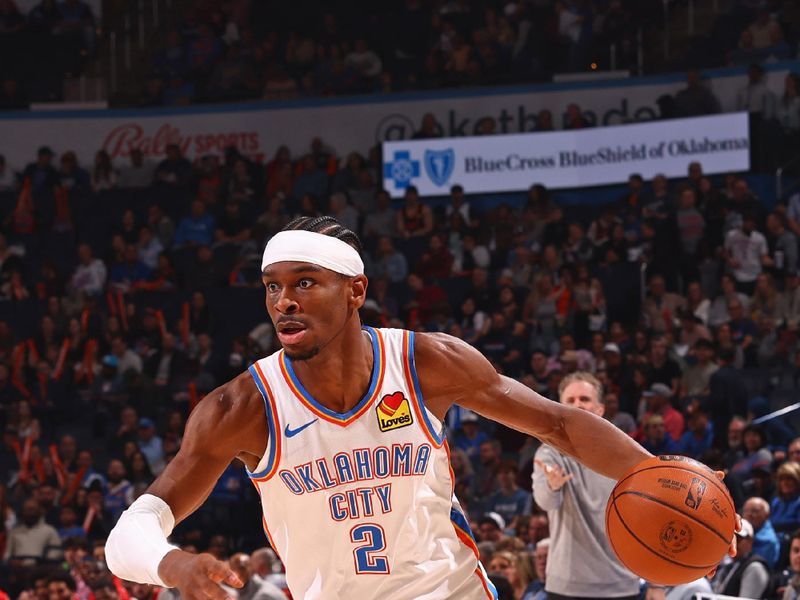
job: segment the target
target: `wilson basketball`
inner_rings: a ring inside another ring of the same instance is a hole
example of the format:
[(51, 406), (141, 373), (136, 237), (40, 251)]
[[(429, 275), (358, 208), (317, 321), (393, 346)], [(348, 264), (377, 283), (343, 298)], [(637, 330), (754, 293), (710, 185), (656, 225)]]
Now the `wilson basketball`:
[(716, 566), (727, 552), (734, 533), (735, 523), (735, 509), (729, 491), (710, 468), (689, 458), (678, 456), (659, 456), (645, 460), (620, 479), (611, 494), (606, 508), (606, 530), (612, 547), (621, 562), (634, 573), (651, 582), (664, 585), (675, 585), (693, 581), (703, 576)]

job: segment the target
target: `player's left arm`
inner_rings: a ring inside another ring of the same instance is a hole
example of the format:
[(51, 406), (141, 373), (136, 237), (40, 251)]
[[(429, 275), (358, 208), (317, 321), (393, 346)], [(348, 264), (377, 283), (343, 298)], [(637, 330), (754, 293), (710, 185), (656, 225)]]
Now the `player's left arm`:
[(572, 456), (596, 472), (617, 480), (630, 468), (652, 455), (627, 435), (609, 422), (591, 413), (548, 400), (517, 381), (498, 374), (486, 358), (466, 342), (444, 334), (416, 334), (415, 339), (415, 360), (425, 405), (441, 420), (452, 404), (457, 404), (502, 424), (536, 437), (565, 454)]

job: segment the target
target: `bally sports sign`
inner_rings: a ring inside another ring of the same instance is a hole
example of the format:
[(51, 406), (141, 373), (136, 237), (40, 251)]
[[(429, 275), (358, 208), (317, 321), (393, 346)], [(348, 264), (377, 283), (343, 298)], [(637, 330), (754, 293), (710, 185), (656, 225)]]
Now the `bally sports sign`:
[(401, 197), (409, 186), (414, 186), (425, 196), (446, 195), (453, 184), (461, 184), (467, 193), (525, 191), (534, 184), (541, 184), (554, 189), (622, 183), (634, 172), (648, 178), (660, 173), (668, 177), (685, 177), (689, 163), (699, 161), (705, 173), (719, 173), (749, 169), (748, 113), (733, 113), (721, 115), (566, 131), (387, 142), (383, 143), (383, 165), (384, 187), (395, 197)]

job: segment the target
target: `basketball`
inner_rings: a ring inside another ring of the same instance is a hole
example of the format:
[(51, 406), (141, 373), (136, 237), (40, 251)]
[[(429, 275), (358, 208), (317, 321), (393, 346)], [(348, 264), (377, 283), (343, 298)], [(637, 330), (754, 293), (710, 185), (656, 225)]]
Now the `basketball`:
[(663, 585), (676, 585), (693, 581), (705, 575), (718, 564), (728, 551), (735, 529), (735, 508), (729, 492), (713, 471), (701, 463), (682, 456), (658, 456), (643, 461), (620, 479), (610, 495), (606, 510), (606, 531), (612, 547), (619, 560), (632, 572), (651, 582)]

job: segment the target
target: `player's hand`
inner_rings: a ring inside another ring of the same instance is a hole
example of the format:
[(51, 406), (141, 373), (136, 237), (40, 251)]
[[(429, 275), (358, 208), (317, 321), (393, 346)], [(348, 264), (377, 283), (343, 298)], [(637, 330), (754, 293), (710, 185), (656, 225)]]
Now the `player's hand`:
[(179, 550), (174, 550), (166, 555), (162, 560), (158, 568), (159, 575), (168, 585), (180, 589), (182, 600), (229, 600), (229, 594), (219, 585), (224, 584), (236, 588), (242, 588), (244, 584), (225, 562), (219, 561), (209, 554), (193, 554)]
[(666, 596), (666, 591), (664, 587), (653, 587), (648, 585), (645, 596), (645, 600), (665, 600)]
[[(735, 516), (735, 531), (729, 547), (728, 554), (733, 559), (737, 554), (737, 541), (736, 534), (742, 529), (742, 521), (741, 516), (737, 513)], [(723, 482), (725, 475), (725, 471), (716, 471), (715, 473), (719, 480)], [(718, 567), (714, 567), (707, 575), (708, 579), (712, 579), (716, 573)]]
[(573, 478), (574, 474), (567, 474), (565, 470), (561, 467), (543, 462), (535, 458), (534, 464), (543, 470), (547, 479), (548, 485), (552, 491), (559, 491), (567, 482)]

